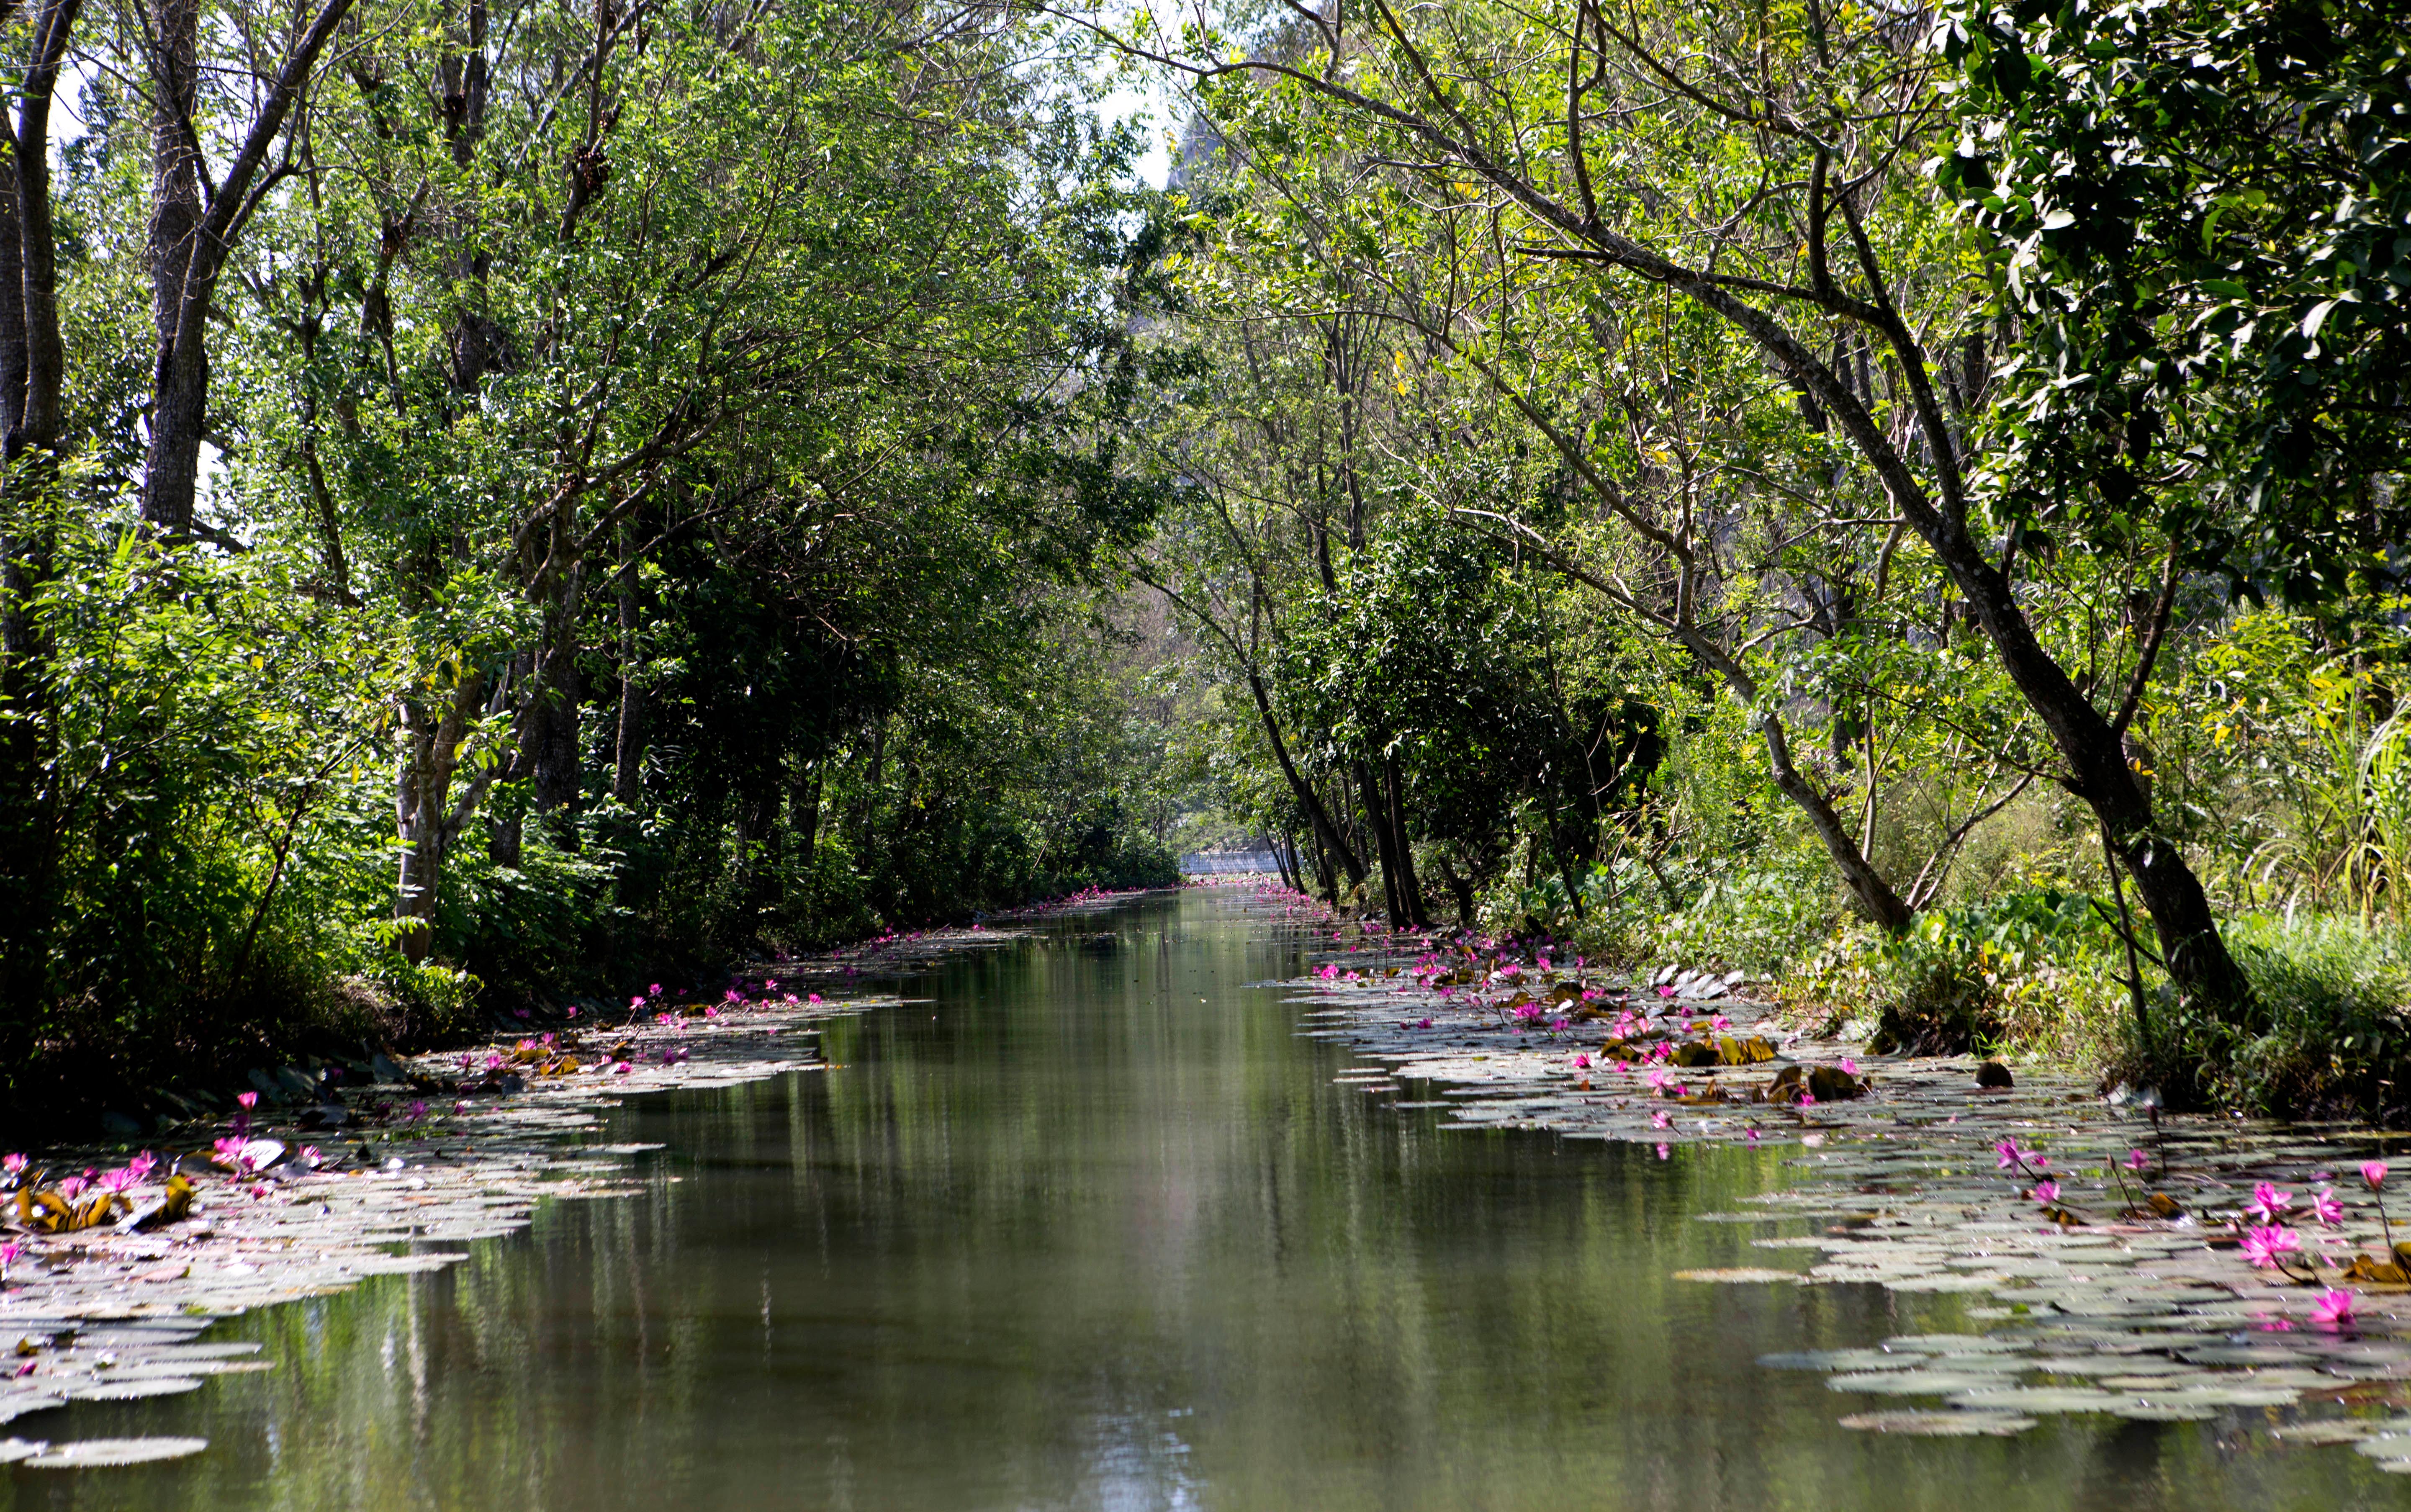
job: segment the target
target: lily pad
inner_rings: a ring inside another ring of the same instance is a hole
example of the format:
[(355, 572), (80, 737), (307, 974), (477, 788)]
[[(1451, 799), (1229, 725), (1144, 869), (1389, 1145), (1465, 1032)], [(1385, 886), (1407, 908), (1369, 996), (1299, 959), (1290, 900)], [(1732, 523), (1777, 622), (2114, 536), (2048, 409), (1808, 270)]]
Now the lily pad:
[(1956, 1393), (1978, 1391), (2001, 1387), (2001, 1377), (1992, 1373), (1920, 1369), (1913, 1370), (1850, 1373), (1831, 1376), (1826, 1383), (1829, 1389), (1876, 1394), (1948, 1396)]
[(1742, 1267), (1681, 1270), (1673, 1273), (1674, 1279), (1693, 1282), (1736, 1284), (1771, 1283), (1796, 1283), (1802, 1279), (1798, 1271)]
[(126, 1401), (179, 1394), (198, 1389), (202, 1384), (200, 1379), (189, 1376), (165, 1376), (100, 1381), (88, 1385), (67, 1387), (66, 1393), (71, 1401)]
[(2004, 1387), (1989, 1382), (1981, 1388), (1959, 1392), (1949, 1399), (1952, 1405), (1977, 1410), (2019, 1411), (2048, 1413), (2110, 1412), (2131, 1400), (2107, 1391), (2070, 1387)]
[(2008, 1413), (1975, 1411), (1928, 1411), (1898, 1410), (1852, 1415), (1838, 1420), (1841, 1427), (1861, 1431), (1926, 1436), (2010, 1436), (2035, 1427), (2038, 1419)]
[(190, 1456), (208, 1448), (207, 1439), (192, 1437), (143, 1437), (86, 1440), (51, 1446), (22, 1461), (29, 1468), (56, 1469), (99, 1468), (139, 1464)]
[(2209, 1405), (2147, 1401), (2133, 1401), (2108, 1410), (2114, 1416), (2130, 1421), (2166, 1422), (2204, 1421), (2219, 1417), (2219, 1409)]

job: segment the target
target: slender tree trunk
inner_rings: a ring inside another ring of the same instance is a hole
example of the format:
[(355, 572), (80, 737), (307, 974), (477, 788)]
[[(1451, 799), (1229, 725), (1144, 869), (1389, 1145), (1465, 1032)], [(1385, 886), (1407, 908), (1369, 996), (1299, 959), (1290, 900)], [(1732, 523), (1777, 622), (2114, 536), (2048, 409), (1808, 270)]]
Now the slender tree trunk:
[(2006, 580), (1962, 539), (1960, 550), (1941, 553), (2015, 683), (2043, 720), (2071, 773), (2066, 785), (2095, 811), (2108, 841), (2153, 918), (2170, 976), (2189, 998), (2226, 1010), (2251, 1002), (2251, 986), (2227, 948), (2207, 893), (2174, 843), (2156, 828), (2150, 794), (2128, 758), (2120, 725), (2100, 712), (2038, 640)]
[(1372, 776), (1369, 764), (1361, 760), (1355, 764), (1355, 784), (1366, 824), (1370, 829), (1381, 874), (1386, 919), (1393, 928), (1404, 928), (1407, 918), (1395, 836), (1388, 820), (1386, 796)]
[(1471, 878), (1458, 873), (1444, 849), (1437, 853), (1437, 860), (1442, 878), (1451, 890), (1457, 906), (1458, 923), (1461, 929), (1472, 929), (1477, 910)]
[(634, 521), (622, 521), (619, 534), (620, 566), (617, 588), (620, 687), (612, 793), (618, 803), (634, 812), (641, 797), (641, 775), (644, 748), (644, 685), (638, 661), (637, 638), (637, 585), (635, 567)]
[(405, 698), (401, 706), (396, 814), (400, 856), (396, 900), (399, 948), (414, 963), (425, 961), (431, 947), (444, 864), (456, 835), (476, 796), (475, 788), (455, 802), (451, 790), (463, 743), (485, 697), (487, 679), (481, 671), (465, 676), (435, 712), (416, 698)]
[(1424, 902), (1419, 879), (1416, 874), (1405, 815), (1402, 781), (1395, 757), (1385, 756), (1383, 762), (1390, 818), (1398, 862), (1402, 897), (1408, 922), (1416, 929), (1428, 929), (1431, 922)]
[(1352, 884), (1363, 881), (1367, 873), (1366, 864), (1343, 839), (1320, 796), (1298, 771), (1291, 756), (1261, 677), (1249, 667), (1247, 676), (1268, 740), (1293, 793), (1306, 813), (1322, 846), (1327, 847), (1346, 872)]
[(821, 821), (823, 780), (818, 762), (805, 762), (798, 759), (791, 783), (789, 805), (789, 826), (794, 834), (798, 870), (809, 872), (816, 860), (817, 835)]
[[(0, 174), (0, 446), (5, 446), (5, 457), (13, 460), (26, 448), (22, 432), (29, 358), (25, 318), (20, 198), (22, 176), (14, 170), (22, 161), (21, 145), (12, 142), (9, 170)], [(0, 9), (0, 28), (8, 21), (7, 9)]]

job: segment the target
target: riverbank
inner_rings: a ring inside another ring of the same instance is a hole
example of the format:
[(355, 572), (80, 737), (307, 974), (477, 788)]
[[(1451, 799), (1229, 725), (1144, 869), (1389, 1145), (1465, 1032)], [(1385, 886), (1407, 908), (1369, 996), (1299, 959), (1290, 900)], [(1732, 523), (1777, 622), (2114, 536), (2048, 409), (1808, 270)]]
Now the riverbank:
[[(1947, 1435), (2022, 1432), (2053, 1413), (2100, 1413), (2142, 1421), (2206, 1420), (2231, 1407), (2265, 1407), (2279, 1437), (2356, 1445), (2389, 1470), (2411, 1472), (2411, 1290), (2393, 1270), (2382, 1200), (2404, 1138), (2366, 1128), (2168, 1114), (2133, 1098), (2105, 1097), (2074, 1078), (2020, 1066), (2012, 1079), (1971, 1058), (1873, 1054), (1863, 1043), (1807, 1036), (1732, 977), (1652, 973), (1640, 979), (1489, 950), (1407, 956), (1378, 935), (1366, 948), (1331, 950), (1314, 976), (1290, 986), (1309, 1035), (1339, 1040), (1372, 1065), (1343, 1079), (1358, 1090), (1470, 1130), (1516, 1129), (1642, 1145), (1665, 1160), (1680, 1146), (1795, 1146), (1796, 1185), (1716, 1221), (1765, 1226), (1766, 1265), (1685, 1273), (1700, 1283), (1816, 1286), (1868, 1283), (1898, 1293), (1964, 1293), (1985, 1333), (1899, 1340), (1884, 1348), (1769, 1359), (1773, 1367), (1829, 1372), (1829, 1385), (1867, 1408), (1841, 1417), (1852, 1428)], [(2391, 1280), (2348, 1279), (2354, 1259)], [(1832, 1094), (1790, 1097), (1804, 1084)]]

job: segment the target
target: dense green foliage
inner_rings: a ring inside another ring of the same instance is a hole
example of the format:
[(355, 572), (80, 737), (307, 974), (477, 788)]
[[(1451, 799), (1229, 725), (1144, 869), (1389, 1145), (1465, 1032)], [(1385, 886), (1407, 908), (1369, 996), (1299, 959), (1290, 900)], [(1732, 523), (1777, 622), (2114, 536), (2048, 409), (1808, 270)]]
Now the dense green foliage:
[(1186, 83), (1197, 106), (1173, 285), (1211, 370), (1157, 419), (1185, 482), (1145, 569), (1199, 629), (1199, 659), (1223, 681), (1229, 793), (1294, 849), (1303, 881), (1410, 923), (1449, 892), (1482, 928), (1571, 932), (1594, 957), (1735, 964), (1892, 1044), (2032, 1048), (2209, 1101), (2404, 1111), (2389, 1089), (2411, 1048), (2403, 998), (2401, 510), (2406, 123), (2401, 27), (2378, 7), (2310, 4), (1963, 7), (1937, 13), (1723, 6), (1398, 7), (1376, 2), (1346, 12), (1230, 11), (1222, 32), (1130, 22), (1114, 35)]
[[(2411, 794), (2400, 564), (2411, 290), (2404, 39), (2384, 7), (2331, 0), (1874, 9), (1710, 5), (1232, 7), (1173, 31), (1143, 8), (1075, 22), (1042, 7), (550, 7), (338, 0), (286, 14), (170, 0), (118, 9), (48, 0), (9, 22), (19, 152), (0, 221), (0, 385), (7, 438), (0, 737), (0, 1065), (54, 1085), (83, 1064), (204, 1070), (300, 1035), (431, 1035), (537, 998), (1103, 884), (1167, 881), (1176, 842), (1270, 844), (1293, 883), (1397, 924), (1571, 932), (1597, 958), (1731, 962), (1898, 1045), (2024, 1045), (2209, 1101), (2401, 1111)], [(1134, 139), (1084, 114), (1099, 62), (1152, 66), (1192, 111), (1167, 193), (1133, 186)]]
[[(1132, 711), (1106, 557), (1147, 528), (1157, 492), (1114, 461), (1130, 397), (1134, 142), (1089, 125), (1077, 71), (1041, 63), (1045, 35), (1005, 10), (895, 7), (430, 7), (330, 5), (331, 41), (307, 14), (48, 7), (7, 34), (38, 66), (54, 25), (94, 57), (50, 196), (63, 402), (47, 431), (25, 396), (44, 313), (11, 304), (7, 841), (7, 926), (0, 1096), (20, 1109), (105, 1095), (124, 1079), (210, 1075), (319, 1036), (427, 1039), (524, 1003), (1080, 889), (1171, 879), (1164, 815), (1138, 790), (1163, 741)], [(176, 367), (178, 304), (205, 257), (218, 257), (199, 378)], [(168, 417), (190, 382), (204, 386), (197, 485), (178, 513)], [(211, 216), (250, 184), (244, 211), (173, 239), (180, 203)], [(9, 279), (43, 228), (9, 215)], [(239, 143), (265, 143), (246, 182)]]

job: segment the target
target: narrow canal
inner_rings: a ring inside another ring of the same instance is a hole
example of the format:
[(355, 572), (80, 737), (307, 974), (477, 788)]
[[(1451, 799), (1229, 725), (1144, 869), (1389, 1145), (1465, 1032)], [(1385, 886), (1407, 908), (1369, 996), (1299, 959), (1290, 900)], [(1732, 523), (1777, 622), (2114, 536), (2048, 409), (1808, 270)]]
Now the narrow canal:
[(652, 1142), (635, 1198), (549, 1206), (528, 1233), (479, 1244), (459, 1267), (227, 1322), (209, 1337), (261, 1340), (270, 1368), (155, 1402), (82, 1404), (12, 1427), (37, 1437), (189, 1432), (212, 1441), (197, 1458), (111, 1472), (0, 1471), (11, 1508), (477, 1509), (1498, 1508), (2333, 1508), (2402, 1505), (2407, 1488), (2349, 1450), (2241, 1446), (2230, 1424), (2150, 1425), (2067, 1417), (2010, 1440), (1892, 1439), (1835, 1426), (1866, 1403), (1758, 1357), (1972, 1326), (1955, 1298), (1896, 1299), (1873, 1288), (1697, 1284), (1670, 1279), (1688, 1267), (1794, 1265), (1796, 1253), (1751, 1248), (1764, 1226), (1697, 1220), (1783, 1182), (1782, 1150), (1651, 1150), (1441, 1128), (1439, 1115), (1334, 1085), (1346, 1053), (1297, 1035), (1296, 1011), (1261, 983), (1302, 971), (1306, 940), (1238, 888), (1206, 888), (1049, 926), (1035, 941), (957, 961), (906, 988), (913, 1002), (827, 1030), (828, 1072), (632, 1102), (600, 1139)]

